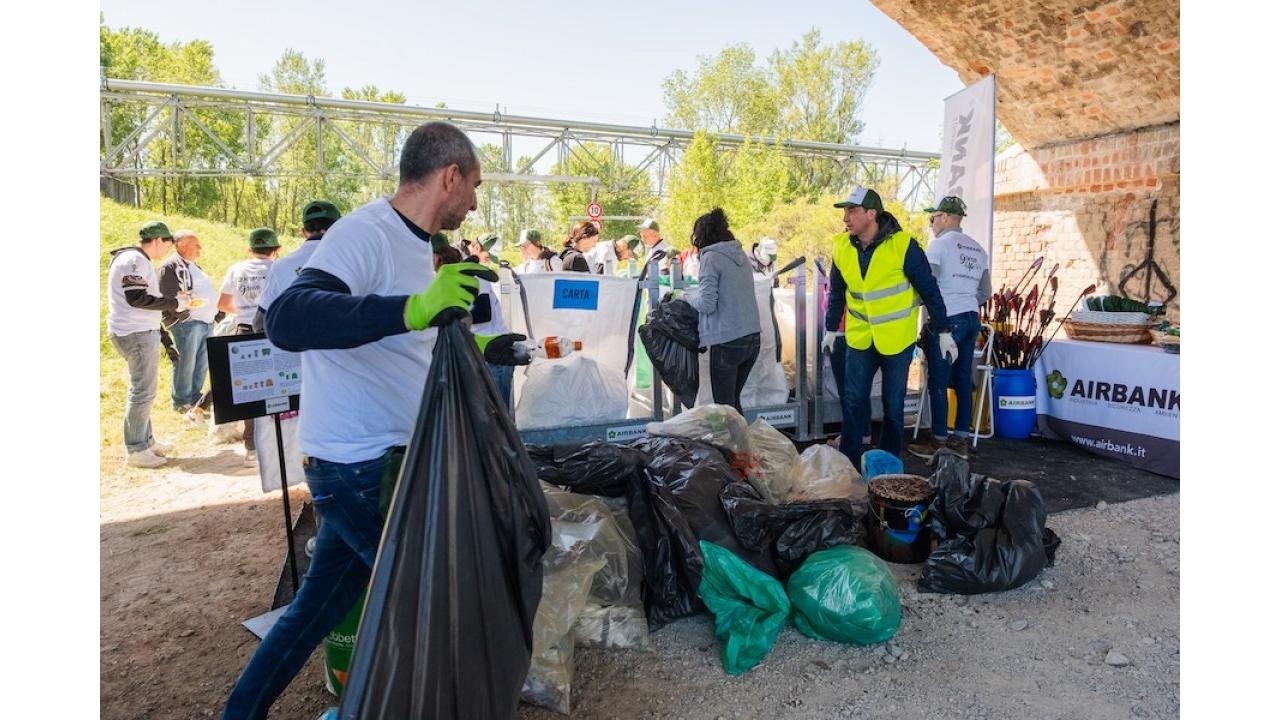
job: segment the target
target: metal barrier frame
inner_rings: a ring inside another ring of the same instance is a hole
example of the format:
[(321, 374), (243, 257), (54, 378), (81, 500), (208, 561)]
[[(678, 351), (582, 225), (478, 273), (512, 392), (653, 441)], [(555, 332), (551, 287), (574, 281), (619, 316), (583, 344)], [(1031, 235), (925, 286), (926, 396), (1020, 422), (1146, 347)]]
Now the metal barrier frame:
[[(774, 279), (790, 274), (787, 283), (794, 287), (795, 299), (797, 354), (796, 386), (788, 403), (744, 409), (744, 416), (749, 423), (761, 418), (779, 430), (790, 429), (797, 440), (806, 440), (812, 437), (810, 421), (807, 348), (804, 341), (807, 330), (807, 281), (805, 269), (805, 258), (801, 257), (774, 273)], [(585, 443), (594, 441), (624, 442), (644, 436), (647, 423), (664, 420), (664, 383), (655, 367), (653, 373), (653, 412), (651, 416), (640, 418), (624, 418), (592, 424), (524, 429), (518, 431), (524, 443), (531, 444)], [(657, 307), (660, 297), (659, 273), (648, 271), (663, 258), (655, 257), (646, 262), (639, 281), (641, 289), (648, 291), (650, 311)], [(672, 256), (671, 275), (673, 291), (683, 288), (683, 278), (678, 258)], [(523, 296), (523, 287), (516, 279), (522, 295), (522, 307), (526, 307)], [(678, 400), (672, 414), (679, 413)]]

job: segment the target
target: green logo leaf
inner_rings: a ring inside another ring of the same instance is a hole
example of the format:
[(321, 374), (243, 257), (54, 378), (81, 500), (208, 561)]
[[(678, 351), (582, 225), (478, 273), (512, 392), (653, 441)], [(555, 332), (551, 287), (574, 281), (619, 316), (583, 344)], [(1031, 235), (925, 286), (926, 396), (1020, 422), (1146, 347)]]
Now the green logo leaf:
[(1055, 399), (1061, 399), (1068, 385), (1068, 381), (1056, 368), (1046, 379), (1047, 389), (1051, 397)]

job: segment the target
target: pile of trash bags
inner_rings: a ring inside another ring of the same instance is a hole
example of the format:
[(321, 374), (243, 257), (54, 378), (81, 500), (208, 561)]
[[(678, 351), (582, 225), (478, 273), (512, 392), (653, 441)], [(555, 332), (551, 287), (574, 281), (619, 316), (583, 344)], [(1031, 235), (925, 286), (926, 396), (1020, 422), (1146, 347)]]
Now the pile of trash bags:
[(1046, 513), (1041, 495), (1034, 485), (1024, 480), (1003, 481), (970, 473), (967, 461), (955, 453), (940, 453), (934, 459), (934, 474), (929, 482), (938, 490), (926, 514), (928, 524), (938, 539), (938, 544), (926, 561), (918, 586), (925, 591), (962, 594), (976, 594), (1009, 590), (1024, 585), (1053, 563), (1061, 539), (1045, 525)]
[[(485, 374), (481, 393), (461, 392), (459, 369), (483, 361), (442, 331), (423, 412), (431, 421), (409, 448), (353, 659), (353, 675), (341, 709), (367, 717), (465, 714), (511, 716), (517, 698), (566, 714), (570, 711), (575, 647), (646, 649), (651, 633), (680, 618), (707, 610), (713, 613), (726, 673), (743, 674), (763, 661), (786, 624), (815, 639), (864, 645), (887, 641), (898, 631), (902, 619), (896, 582), (886, 563), (866, 548), (871, 520), (864, 477), (902, 469), (899, 460), (868, 453), (861, 472), (835, 449), (816, 444), (800, 454), (790, 439), (764, 422), (748, 423), (732, 407), (709, 404), (647, 427), (648, 435), (627, 444), (521, 445)], [(1058, 538), (1044, 527), (1043, 503), (1034, 487), (1022, 481), (1004, 482), (970, 474), (965, 460), (940, 451), (931, 483), (937, 491), (927, 517), (940, 542), (926, 564), (921, 590), (968, 593), (1017, 588), (1052, 562)], [(466, 615), (484, 614), (485, 642), (453, 647), (434, 605), (440, 601)], [(420, 562), (424, 546), (452, 542), (468, 570), (461, 574)], [(377, 688), (398, 686), (425, 668), (434, 679), (428, 687), (394, 692), (412, 705), (383, 706), (391, 696)], [(479, 433), (477, 423), (500, 426), (497, 437)], [(485, 659), (458, 665), (480, 647), (487, 648)], [(458, 544), (478, 530), (493, 541)], [(440, 496), (423, 492), (430, 487), (446, 489)], [(419, 638), (410, 649), (399, 638)]]

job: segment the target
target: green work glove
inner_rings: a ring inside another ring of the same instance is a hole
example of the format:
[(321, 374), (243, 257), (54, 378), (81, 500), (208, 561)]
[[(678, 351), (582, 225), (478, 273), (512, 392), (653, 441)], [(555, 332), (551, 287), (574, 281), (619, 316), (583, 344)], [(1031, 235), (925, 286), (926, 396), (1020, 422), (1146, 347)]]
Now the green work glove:
[(527, 365), (531, 362), (531, 357), (527, 350), (521, 352), (517, 352), (514, 344), (527, 339), (525, 335), (519, 334), (504, 334), (491, 336), (479, 335), (474, 335), (475, 340), (485, 359), (489, 364), (510, 366)]
[(412, 330), (423, 330), (431, 326), (440, 326), (452, 321), (468, 317), (470, 308), (478, 294), (479, 286), (477, 278), (483, 278), (492, 282), (498, 282), (499, 278), (494, 271), (480, 264), (463, 262), (441, 266), (432, 282), (425, 290), (409, 297), (404, 309), (404, 320), (406, 327)]

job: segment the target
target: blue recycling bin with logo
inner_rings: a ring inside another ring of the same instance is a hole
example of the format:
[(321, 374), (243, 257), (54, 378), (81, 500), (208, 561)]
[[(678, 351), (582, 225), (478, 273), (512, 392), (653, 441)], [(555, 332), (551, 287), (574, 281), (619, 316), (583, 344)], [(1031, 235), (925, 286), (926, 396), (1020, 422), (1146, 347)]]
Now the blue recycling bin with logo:
[(995, 409), (994, 414), (995, 434), (1000, 437), (1010, 439), (1028, 439), (1036, 426), (1036, 380), (1032, 369), (997, 369), (994, 373), (993, 392)]

